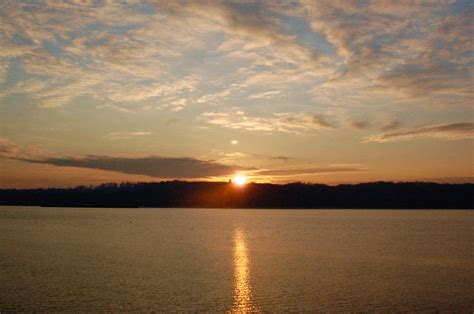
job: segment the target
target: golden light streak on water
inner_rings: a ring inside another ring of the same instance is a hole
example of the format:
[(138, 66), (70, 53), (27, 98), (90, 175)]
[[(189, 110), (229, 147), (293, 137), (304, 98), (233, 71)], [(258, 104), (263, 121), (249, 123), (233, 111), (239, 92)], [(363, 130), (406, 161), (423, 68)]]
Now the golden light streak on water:
[(234, 236), (234, 275), (235, 277), (234, 288), (233, 307), (232, 312), (242, 313), (249, 312), (259, 312), (252, 302), (252, 290), (250, 278), (249, 261), (247, 246), (244, 233), (241, 229), (236, 229)]

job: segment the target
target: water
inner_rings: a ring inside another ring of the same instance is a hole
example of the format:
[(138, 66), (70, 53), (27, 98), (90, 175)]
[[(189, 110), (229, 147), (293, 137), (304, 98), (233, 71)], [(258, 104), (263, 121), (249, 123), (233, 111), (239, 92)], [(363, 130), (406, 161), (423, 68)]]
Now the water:
[(162, 209), (115, 209), (0, 207), (0, 310), (77, 311), (238, 311), (470, 311), (474, 311), (474, 252), (472, 244), (474, 239), (474, 211), (308, 210)]

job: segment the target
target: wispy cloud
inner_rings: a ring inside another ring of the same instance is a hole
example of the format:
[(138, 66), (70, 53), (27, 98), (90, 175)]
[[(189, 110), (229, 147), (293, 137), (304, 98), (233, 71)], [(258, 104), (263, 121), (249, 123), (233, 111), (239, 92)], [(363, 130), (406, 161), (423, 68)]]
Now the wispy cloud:
[(3, 64), (0, 64), (0, 84), (3, 84), (6, 79), (7, 71), (7, 66)]
[(135, 112), (125, 107), (108, 103), (110, 104), (102, 104), (97, 106), (96, 108), (99, 109), (104, 110), (102, 109), (107, 109), (119, 112), (126, 113), (135, 113)]
[(275, 160), (287, 162), (294, 159), (294, 158), (286, 156), (273, 156), (269, 157), (270, 159)]
[(402, 125), (402, 122), (400, 120), (396, 119), (388, 119), (383, 125), (380, 129), (382, 131), (391, 131), (398, 128)]
[(268, 99), (276, 97), (280, 97), (282, 95), (282, 91), (280, 90), (276, 90), (272, 91), (262, 92), (259, 93), (250, 95), (248, 98), (253, 99)]
[[(172, 43), (162, 44), (175, 36), (184, 29), (180, 28), (168, 33), (163, 33), (170, 25), (172, 16), (161, 15), (159, 10), (152, 15), (136, 9), (136, 6), (110, 2), (106, 3), (64, 3), (49, 1), (41, 4), (13, 2), (1, 12), (0, 31), (4, 34), (0, 38), (5, 65), (21, 55), (22, 66), (31, 79), (43, 81), (47, 78), (57, 82), (48, 84), (44, 90), (26, 90), (19, 87), (9, 91), (15, 93), (22, 92), (37, 100), (40, 107), (47, 108), (57, 108), (72, 102), (77, 97), (87, 97), (114, 105), (133, 102), (140, 102), (151, 98), (172, 97), (178, 98), (180, 93), (189, 91), (194, 88), (188, 76), (175, 75), (165, 68), (162, 58), (178, 58), (172, 53)], [(155, 29), (157, 21), (161, 21), (160, 27)], [(175, 111), (177, 106), (171, 106)], [(180, 103), (181, 108), (185, 105)]]
[(12, 159), (22, 159), (20, 158), (29, 159), (35, 159), (41, 156), (47, 156), (48, 152), (40, 147), (35, 145), (31, 145), (25, 146), (26, 145), (21, 145), (7, 138), (0, 138), (0, 157)]
[(367, 129), (370, 125), (371, 124), (367, 121), (360, 120), (356, 121), (351, 121), (351, 126), (357, 129)]
[(275, 113), (271, 118), (263, 117), (257, 117), (249, 115), (238, 108), (234, 108), (228, 111), (218, 112), (208, 112), (201, 115), (201, 118), (207, 123), (233, 129), (242, 129), (256, 131), (268, 131), (291, 132), (299, 132), (312, 130), (329, 129), (335, 127), (328, 120), (324, 114), (316, 113)]
[(23, 149), (22, 147), (14, 143), (9, 140), (4, 138), (0, 138), (0, 156), (8, 157), (11, 156), (18, 156)]
[(112, 140), (128, 139), (133, 138), (149, 135), (153, 134), (150, 132), (138, 131), (134, 131), (136, 132), (116, 132), (110, 133), (105, 135), (104, 138)]
[[(32, 77), (42, 81), (46, 78), (56, 79), (59, 83), (47, 85), (45, 90), (30, 90), (29, 94), (43, 107), (54, 108), (73, 102), (74, 98), (84, 96), (107, 103), (138, 103), (152, 99), (171, 110), (179, 110), (193, 102), (213, 102), (233, 97), (236, 91), (225, 87), (239, 81), (258, 85), (261, 90), (271, 84), (310, 83), (319, 94), (324, 89), (338, 88), (347, 80), (365, 81), (356, 88), (368, 98), (365, 88), (373, 85), (375, 89), (400, 91), (410, 98), (442, 93), (456, 95), (465, 103), (472, 94), (472, 6), (466, 5), (463, 14), (451, 15), (452, 5), (451, 1), (310, 1), (302, 0), (293, 2), (161, 1), (141, 5), (124, 2), (12, 2), (2, 7), (0, 24), (3, 64), (0, 68), (0, 81), (10, 63), (20, 60), (25, 71)], [(216, 75), (226, 78), (214, 93), (199, 94), (197, 85), (214, 86), (201, 81), (202, 73), (207, 78)], [(245, 94), (248, 99), (264, 99), (280, 95), (277, 89), (266, 92)], [(195, 71), (194, 55), (205, 55), (207, 69)], [(175, 70), (187, 66), (194, 70), (185, 71)]]
[(366, 142), (383, 142), (400, 140), (416, 138), (421, 137), (430, 137), (450, 139), (465, 139), (474, 137), (474, 123), (453, 123), (451, 124), (439, 125), (422, 127), (399, 131), (400, 132), (385, 133), (377, 135), (373, 135), (366, 138)]
[(275, 12), (283, 10), (287, 10), (291, 11), (291, 6), (283, 4), (279, 7), (267, 2), (239, 2), (235, 3), (226, 1), (210, 2), (190, 2), (183, 5), (177, 5), (175, 2), (170, 5), (175, 12), (184, 11), (189, 13), (198, 14), (205, 17), (224, 21), (230, 34), (237, 36), (251, 38), (255, 42), (260, 42), (266, 45), (273, 45), (277, 53), (290, 59), (317, 64), (321, 53), (315, 48), (304, 44), (296, 39), (297, 38), (288, 32), (288, 26), (275, 16)]
[(365, 171), (364, 169), (355, 167), (348, 167), (334, 166), (332, 167), (313, 168), (293, 169), (280, 169), (268, 170), (260, 171), (255, 173), (256, 175), (267, 176), (291, 176), (297, 175), (320, 174), (328, 173), (351, 172), (356, 172)]
[(474, 21), (472, 17), (474, 13), (474, 7), (470, 8), (460, 16), (449, 16), (433, 24), (435, 29), (428, 35), (423, 47), (422, 53), (416, 55), (384, 74), (377, 80), (377, 87), (388, 89), (397, 89), (412, 97), (419, 98), (427, 97), (434, 94), (447, 94), (460, 99), (463, 102), (470, 101), (474, 95), (473, 71), (472, 62), (472, 51), (474, 47), (472, 36), (474, 29)]
[[(323, 1), (303, 1), (304, 13), (316, 33), (323, 33), (335, 48), (339, 57), (343, 59), (334, 75), (322, 84), (314, 87), (313, 93), (318, 101), (327, 100), (322, 95), (329, 94), (328, 102), (344, 103), (348, 108), (353, 102), (355, 94), (361, 102), (368, 101), (376, 95), (388, 102), (394, 100), (412, 106), (423, 105), (427, 107), (445, 103), (454, 106), (464, 106), (469, 105), (473, 96), (474, 86), (473, 74), (472, 35), (474, 24), (472, 17), (474, 8), (472, 4), (447, 1)], [(459, 12), (453, 15), (455, 6)]]

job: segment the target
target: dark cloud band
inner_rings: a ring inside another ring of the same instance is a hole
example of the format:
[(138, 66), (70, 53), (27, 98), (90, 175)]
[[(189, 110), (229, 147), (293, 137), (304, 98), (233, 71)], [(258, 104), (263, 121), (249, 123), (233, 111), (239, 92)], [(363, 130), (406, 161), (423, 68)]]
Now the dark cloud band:
[(103, 156), (89, 156), (82, 158), (70, 158), (66, 157), (62, 158), (24, 159), (17, 159), (24, 161), (34, 163), (73, 167), (96, 169), (120, 172), (130, 174), (144, 175), (159, 178), (175, 178), (179, 179), (184, 178), (203, 178), (226, 175), (230, 175), (238, 171), (249, 170), (253, 168), (249, 168), (222, 164), (212, 161), (207, 161), (191, 158), (171, 158), (154, 156), (139, 158), (126, 158)]

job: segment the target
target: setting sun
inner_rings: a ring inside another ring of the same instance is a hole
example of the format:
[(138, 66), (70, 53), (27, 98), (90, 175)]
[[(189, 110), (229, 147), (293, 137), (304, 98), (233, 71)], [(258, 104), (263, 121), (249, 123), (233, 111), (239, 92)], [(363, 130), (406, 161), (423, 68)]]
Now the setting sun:
[(245, 176), (236, 176), (235, 178), (234, 176), (233, 182), (237, 185), (242, 185), (246, 184), (247, 179), (246, 178)]

